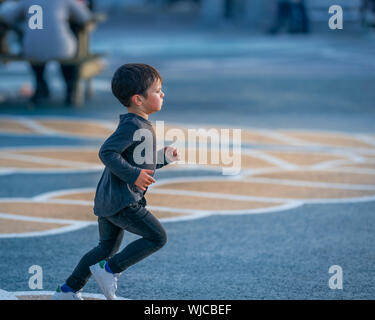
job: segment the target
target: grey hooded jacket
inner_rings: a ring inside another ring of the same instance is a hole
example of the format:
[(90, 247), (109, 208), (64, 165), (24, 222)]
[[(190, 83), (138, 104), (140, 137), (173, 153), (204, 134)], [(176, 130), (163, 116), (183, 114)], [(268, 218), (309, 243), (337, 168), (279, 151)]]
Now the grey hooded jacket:
[(143, 191), (134, 184), (140, 173), (141, 169), (148, 169), (153, 170), (158, 169), (169, 163), (164, 154), (163, 148), (156, 153), (156, 137), (151, 122), (138, 115), (131, 113), (120, 115), (120, 121), (118, 126), (114, 133), (106, 140), (100, 149), (99, 153), (99, 157), (105, 166), (105, 168), (97, 187), (94, 202), (94, 214), (102, 217), (114, 215), (121, 210), (130, 205), (141, 200), (147, 191)]
[[(75, 0), (21, 0), (5, 7), (1, 12), (1, 18), (7, 23), (11, 25), (24, 18), (23, 54), (26, 58), (37, 61), (44, 62), (50, 60), (67, 59), (75, 56), (77, 48), (77, 42), (69, 26), (69, 19), (83, 25), (93, 17), (85, 5)], [(29, 20), (34, 14), (29, 12), (29, 8), (33, 5), (39, 5), (42, 9), (42, 21), (43, 29), (31, 29), (29, 26)]]

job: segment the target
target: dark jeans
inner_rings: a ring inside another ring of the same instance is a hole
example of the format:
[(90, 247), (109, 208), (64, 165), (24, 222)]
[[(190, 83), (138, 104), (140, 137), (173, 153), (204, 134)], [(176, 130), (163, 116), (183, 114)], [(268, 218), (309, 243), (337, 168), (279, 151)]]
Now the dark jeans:
[[(167, 238), (165, 230), (158, 220), (145, 208), (146, 202), (144, 198), (132, 207), (127, 207), (111, 217), (98, 217), (99, 229), (99, 245), (87, 253), (83, 256), (70, 277), (66, 281), (67, 285), (75, 290), (80, 290), (86, 283), (91, 275), (89, 267), (102, 260), (107, 260), (110, 268), (115, 273), (119, 273), (125, 270), (132, 265), (145, 258), (165, 245)], [(125, 230), (143, 237), (136, 240), (129, 244), (120, 252), (116, 254), (121, 244)]]
[[(45, 79), (45, 73), (46, 63), (41, 63), (39, 64), (31, 64), (31, 68), (33, 72), (35, 80), (35, 84), (36, 88), (35, 93), (32, 99), (36, 101), (42, 98), (49, 97), (50, 93), (47, 82)], [(66, 85), (66, 89), (65, 102), (69, 105), (71, 102), (71, 98), (77, 88), (78, 82), (77, 84), (78, 74), (78, 68), (74, 65), (63, 65), (59, 65)]]

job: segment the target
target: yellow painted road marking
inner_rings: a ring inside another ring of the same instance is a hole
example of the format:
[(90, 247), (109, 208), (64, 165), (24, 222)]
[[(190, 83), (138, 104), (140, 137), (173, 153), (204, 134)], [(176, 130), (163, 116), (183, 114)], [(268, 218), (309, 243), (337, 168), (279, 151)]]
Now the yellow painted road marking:
[(8, 120), (4, 120), (0, 119), (0, 131), (2, 132), (19, 133), (23, 133), (27, 134), (34, 133), (34, 131), (25, 125), (21, 123), (19, 123), (15, 121)]
[(69, 168), (69, 167), (62, 165), (39, 163), (28, 161), (19, 160), (15, 159), (3, 158), (2, 157), (0, 152), (0, 168), (17, 168), (22, 169), (26, 168), (39, 169), (64, 169)]
[(58, 132), (73, 135), (88, 137), (103, 138), (109, 136), (114, 130), (105, 127), (98, 122), (92, 121), (86, 121), (88, 120), (83, 121), (77, 120), (79, 121), (55, 120), (39, 120), (39, 123), (46, 127)]
[(13, 154), (29, 155), (30, 156), (41, 157), (49, 159), (54, 159), (71, 161), (75, 161), (79, 163), (83, 162), (98, 165), (102, 164), (98, 156), (98, 149), (90, 150), (70, 149), (65, 149), (59, 150), (54, 148), (48, 150), (44, 149), (40, 150), (37, 149), (32, 151), (12, 151)]
[(47, 223), (37, 222), (25, 221), (21, 221), (6, 219), (0, 219), (0, 234), (9, 234), (13, 233), (42, 231), (57, 228), (64, 227), (68, 225), (61, 224)]
[(36, 217), (62, 219), (76, 220), (83, 221), (96, 221), (97, 219), (94, 215), (92, 205), (82, 205), (64, 204), (50, 203), (26, 202), (28, 201), (20, 202), (12, 202), (0, 202), (0, 212), (18, 215)]
[(373, 148), (373, 145), (364, 142), (356, 138), (351, 137), (345, 134), (325, 132), (319, 132), (297, 131), (283, 130), (282, 132), (287, 135), (298, 139), (306, 141), (306, 144), (313, 143), (332, 146), (343, 147), (369, 148)]
[(326, 153), (311, 152), (303, 151), (262, 151), (264, 152), (291, 163), (302, 166), (309, 166), (323, 162), (342, 159), (346, 159), (345, 157)]
[(165, 188), (171, 189), (208, 192), (249, 196), (262, 197), (293, 199), (330, 199), (351, 198), (365, 196), (371, 196), (375, 195), (375, 190), (371, 191), (363, 190), (351, 190), (309, 187), (303, 187), (283, 185), (268, 183), (259, 183), (236, 181), (197, 181), (199, 182), (172, 183), (155, 188), (167, 189)]
[(268, 178), (281, 179), (296, 180), (316, 182), (324, 182), (333, 183), (350, 184), (375, 185), (375, 175), (362, 174), (354, 173), (343, 172), (323, 171), (314, 171), (283, 171), (269, 173), (257, 174), (249, 176)]

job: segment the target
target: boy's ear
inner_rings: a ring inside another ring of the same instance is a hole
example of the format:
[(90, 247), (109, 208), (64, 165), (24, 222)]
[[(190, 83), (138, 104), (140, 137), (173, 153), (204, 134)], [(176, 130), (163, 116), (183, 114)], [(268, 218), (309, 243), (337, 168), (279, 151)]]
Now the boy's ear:
[(142, 101), (140, 95), (136, 94), (132, 96), (131, 99), (132, 103), (138, 106), (142, 103)]

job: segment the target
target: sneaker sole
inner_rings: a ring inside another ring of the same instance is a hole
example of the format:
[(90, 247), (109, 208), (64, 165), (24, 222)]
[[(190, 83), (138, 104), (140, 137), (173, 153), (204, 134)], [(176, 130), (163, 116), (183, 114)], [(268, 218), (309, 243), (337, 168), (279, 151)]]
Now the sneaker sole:
[(95, 280), (103, 293), (107, 300), (116, 300), (116, 296), (114, 297), (109, 296), (106, 290), (102, 287), (101, 283), (98, 279), (98, 277), (96, 273), (98, 271), (95, 269), (100, 268), (96, 266), (98, 265), (93, 265), (95, 266), (90, 266), (90, 270)]

